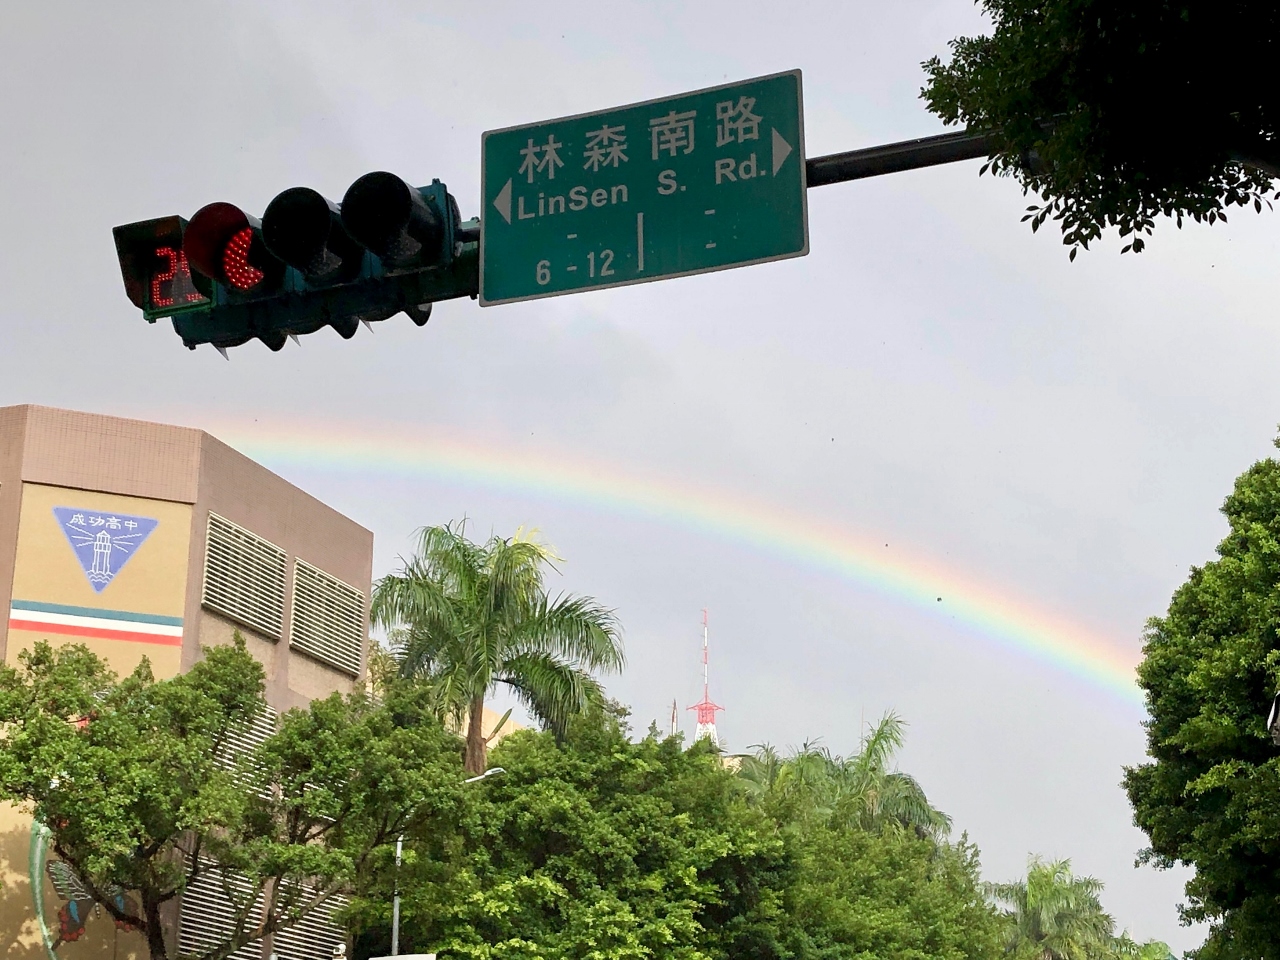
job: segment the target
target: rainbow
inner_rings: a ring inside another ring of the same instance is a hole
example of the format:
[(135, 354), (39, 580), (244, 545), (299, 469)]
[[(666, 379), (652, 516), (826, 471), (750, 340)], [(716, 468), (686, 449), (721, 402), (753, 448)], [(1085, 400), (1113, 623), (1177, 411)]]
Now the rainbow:
[(748, 547), (797, 565), (840, 578), (936, 616), (942, 613), (1003, 647), (1073, 676), (1130, 707), (1142, 708), (1143, 698), (1135, 677), (1136, 657), (1131, 650), (926, 559), (885, 552), (884, 544), (833, 526), (831, 522), (723, 490), (626, 472), (574, 456), (518, 449), (418, 427), (391, 430), (361, 423), (274, 422), (270, 425), (232, 421), (206, 425), (212, 432), (269, 467), (430, 480), (451, 485), (474, 485), (507, 494), (535, 497), (663, 523)]

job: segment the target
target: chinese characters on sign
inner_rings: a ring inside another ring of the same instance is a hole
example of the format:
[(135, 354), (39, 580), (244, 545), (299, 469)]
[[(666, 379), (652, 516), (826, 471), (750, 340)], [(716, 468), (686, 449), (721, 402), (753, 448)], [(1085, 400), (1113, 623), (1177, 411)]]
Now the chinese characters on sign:
[(564, 145), (555, 141), (555, 136), (549, 136), (546, 144), (535, 147), (533, 139), (529, 139), (526, 147), (519, 152), (524, 159), (519, 169), (520, 174), (527, 173), (529, 183), (533, 183), (535, 173), (546, 173), (548, 179), (554, 180), (557, 167), (564, 167), (564, 162), (560, 159), (558, 151)]
[(584, 169), (590, 169), (594, 172), (599, 170), (601, 166), (609, 166), (618, 167), (619, 163), (627, 161), (625, 126), (611, 127), (606, 123), (601, 129), (588, 133), (584, 151)]
[(101, 593), (111, 582), (158, 525), (157, 519), (69, 507), (53, 507), (53, 513), (95, 592)]
[(758, 128), (762, 118), (751, 112), (756, 102), (754, 97), (739, 97), (736, 104), (731, 100), (716, 103), (717, 132), (716, 137), (717, 147), (723, 147), (735, 141), (739, 143), (749, 139), (759, 140)]
[(649, 121), (652, 145), (652, 160), (658, 160), (660, 151), (667, 151), (671, 157), (675, 157), (678, 151), (688, 154), (693, 152), (695, 145), (695, 132), (694, 121), (696, 117), (696, 110), (678, 114), (673, 110), (666, 116), (654, 118)]
[(807, 239), (800, 74), (795, 71), (657, 101), (484, 134), (482, 149), (484, 208), (482, 219), (480, 300), (484, 305), (694, 273), (806, 254)]

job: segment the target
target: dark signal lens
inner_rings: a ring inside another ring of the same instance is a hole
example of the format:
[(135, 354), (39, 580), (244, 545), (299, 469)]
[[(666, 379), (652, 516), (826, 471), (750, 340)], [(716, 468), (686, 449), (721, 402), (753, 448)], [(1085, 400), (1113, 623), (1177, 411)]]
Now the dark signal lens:
[(313, 283), (324, 284), (347, 281), (359, 274), (365, 251), (348, 233), (341, 220), (337, 206), (316, 191), (305, 187), (295, 187), (282, 192), (268, 206), (263, 216), (262, 235), (270, 251), (286, 263), (299, 270)]
[(394, 175), (386, 172), (373, 172), (361, 177), (348, 189), (341, 206), (341, 218), (348, 232), (360, 243), (372, 251), (387, 264), (395, 267), (419, 264), (429, 265), (441, 257), (444, 228), (440, 214), (426, 203), (421, 193)]

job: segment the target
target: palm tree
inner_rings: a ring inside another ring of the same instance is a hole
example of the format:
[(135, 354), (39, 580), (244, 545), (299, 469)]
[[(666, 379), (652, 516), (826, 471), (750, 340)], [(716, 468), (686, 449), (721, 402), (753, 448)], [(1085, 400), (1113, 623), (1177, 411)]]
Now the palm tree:
[(893, 760), (904, 743), (905, 722), (889, 711), (862, 739), (858, 753), (845, 759), (809, 740), (785, 759), (769, 744), (756, 745), (754, 753), (742, 756), (738, 774), (747, 793), (772, 804), (787, 817), (817, 816), (836, 826), (852, 826), (874, 832), (890, 828), (911, 829), (940, 840), (950, 831), (951, 819), (930, 805), (920, 784), (908, 774), (890, 768)]
[(1113, 947), (1114, 956), (1120, 960), (1176, 960), (1175, 956), (1167, 944), (1162, 941), (1152, 940), (1140, 944), (1133, 940), (1126, 930), (1120, 937), (1115, 940)]
[(836, 817), (871, 830), (881, 829), (885, 824), (892, 824), (940, 839), (950, 832), (951, 819), (931, 805), (918, 781), (908, 774), (890, 768), (890, 764), (905, 742), (905, 722), (893, 712), (886, 712), (879, 722), (863, 738), (858, 754), (836, 765), (841, 792), (833, 804)]
[(1115, 956), (1119, 945), (1114, 935), (1114, 920), (1102, 909), (1099, 898), (1104, 885), (1093, 877), (1074, 877), (1068, 860), (1045, 862), (1036, 856), (1029, 859), (1027, 879), (1005, 884), (987, 884), (988, 896), (1008, 908), (1004, 914), (1008, 923), (1005, 948), (1007, 954), (1044, 960), (1090, 960)]
[(372, 622), (387, 630), (402, 676), (419, 682), (440, 716), (466, 730), (465, 769), (475, 775), (485, 770), (488, 744), (482, 725), (485, 700), (498, 684), (506, 685), (540, 722), (562, 735), (569, 719), (602, 700), (602, 690), (589, 671), (618, 671), (624, 664), (620, 627), (612, 612), (590, 598), (561, 595), (551, 600), (544, 587), (544, 568), (553, 567), (554, 554), (532, 536), (492, 537), (483, 546), (466, 539), (464, 523), (422, 528), (417, 551), (398, 572), (382, 578), (374, 588)]
[(786, 761), (774, 746), (767, 743), (753, 745), (750, 749), (754, 752), (735, 755), (738, 784), (743, 793), (757, 801), (763, 801), (775, 796), (778, 790), (778, 782), (785, 768)]

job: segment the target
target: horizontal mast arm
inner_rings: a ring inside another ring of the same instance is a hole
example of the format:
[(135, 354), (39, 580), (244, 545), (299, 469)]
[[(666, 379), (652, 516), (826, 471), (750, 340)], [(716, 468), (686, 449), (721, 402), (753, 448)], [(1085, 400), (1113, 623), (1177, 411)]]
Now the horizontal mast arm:
[(990, 156), (995, 148), (996, 137), (990, 134), (960, 131), (812, 158), (806, 161), (807, 187), (813, 187), (941, 164)]

